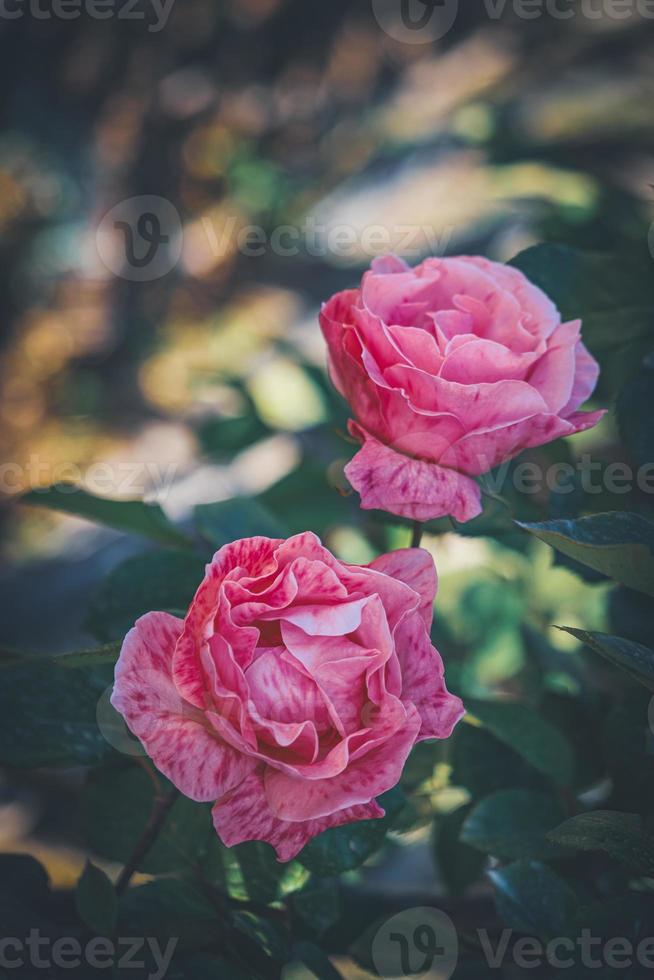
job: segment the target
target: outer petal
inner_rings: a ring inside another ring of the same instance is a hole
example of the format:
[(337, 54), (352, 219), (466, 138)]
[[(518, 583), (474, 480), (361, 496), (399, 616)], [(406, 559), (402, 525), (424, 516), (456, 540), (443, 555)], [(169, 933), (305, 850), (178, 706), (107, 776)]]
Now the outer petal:
[(582, 341), (578, 341), (575, 348), (576, 361), (575, 366), (575, 376), (569, 401), (560, 412), (564, 417), (568, 417), (588, 399), (594, 390), (599, 374), (599, 365), (586, 348)]
[(396, 645), (403, 678), (402, 699), (413, 703), (421, 716), (421, 725), (417, 741), (429, 738), (447, 738), (465, 712), (462, 701), (456, 696), (449, 693), (445, 685), (443, 662), (437, 650), (433, 647), (423, 621), (418, 615), (413, 615), (401, 623), (396, 632)]
[(296, 822), (280, 820), (272, 814), (264, 792), (262, 770), (249, 776), (235, 791), (228, 794), (216, 803), (212, 811), (214, 826), (223, 843), (229, 847), (248, 840), (264, 840), (273, 846), (280, 861), (291, 861), (310, 839), (330, 828), (361, 820), (382, 818), (385, 811), (373, 800), (366, 804), (345, 808), (318, 819)]
[(335, 810), (369, 802), (375, 797), (392, 788), (399, 781), (404, 764), (421, 728), (421, 721), (418, 711), (409, 703), (406, 723), (403, 728), (386, 741), (351, 763), (342, 773), (329, 779), (308, 781), (271, 768), (267, 769), (264, 776), (265, 793), (272, 811), (278, 818), (294, 821), (312, 819), (327, 816)]
[(481, 514), (480, 489), (472, 479), (453, 470), (401, 455), (372, 437), (358, 426), (351, 424), (350, 429), (365, 440), (363, 447), (345, 468), (345, 475), (361, 496), (362, 509), (380, 509), (402, 517), (422, 521), (450, 515), (460, 522), (467, 521)]
[(115, 672), (115, 684), (111, 703), (124, 717), (131, 731), (140, 739), (156, 766), (187, 796), (199, 802), (212, 801), (240, 784), (254, 767), (254, 762), (229, 747), (204, 725), (202, 715), (180, 697), (172, 681), (172, 654), (183, 625), (181, 620), (162, 612), (153, 612), (141, 617), (125, 638)]
[(400, 581), (411, 587), (421, 598), (419, 610), (427, 628), (431, 627), (433, 612), (433, 603), (436, 595), (438, 583), (436, 567), (432, 557), (426, 550), (418, 548), (406, 548), (379, 556), (368, 567)]

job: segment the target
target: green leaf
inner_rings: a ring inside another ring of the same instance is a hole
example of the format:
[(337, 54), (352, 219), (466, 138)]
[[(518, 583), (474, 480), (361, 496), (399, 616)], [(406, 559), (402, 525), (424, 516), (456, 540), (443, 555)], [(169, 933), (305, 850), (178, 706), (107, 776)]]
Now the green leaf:
[(60, 483), (41, 489), (30, 490), (19, 499), (21, 503), (42, 507), (83, 518), (128, 533), (141, 535), (160, 544), (179, 547), (187, 547), (190, 543), (187, 538), (170, 523), (159, 504), (146, 502), (142, 500), (121, 500), (98, 497), (73, 484)]
[(525, 704), (505, 701), (482, 701), (468, 698), (466, 705), (468, 712), (480, 721), (493, 735), (513, 748), (526, 762), (561, 786), (570, 785), (574, 774), (574, 756), (568, 741), (560, 731)]
[(546, 865), (536, 861), (518, 861), (488, 873), (495, 887), (495, 901), (498, 913), (507, 927), (529, 936), (536, 936), (545, 941), (564, 936), (573, 929), (578, 905), (577, 897), (567, 883)]
[(535, 858), (551, 858), (567, 855), (566, 849), (554, 846), (544, 836), (566, 816), (563, 806), (550, 795), (517, 789), (498, 792), (480, 801), (470, 812), (462, 826), (460, 840), (485, 854), (504, 859)]
[(519, 525), (565, 555), (629, 587), (654, 596), (654, 526), (638, 514), (622, 512), (609, 512), (573, 520), (562, 520), (539, 523), (520, 523)]
[[(150, 817), (155, 799), (155, 787), (147, 772), (138, 765), (98, 769), (89, 774), (82, 798), (82, 820), (87, 843), (92, 853), (107, 860), (124, 863), (133, 851)], [(212, 831), (208, 808), (180, 795), (168, 814), (163, 828), (138, 870), (153, 874), (158, 874), (186, 869), (198, 863), (211, 838)], [(158, 776), (163, 792), (168, 792), (172, 786), (162, 777)]]
[(329, 829), (313, 839), (303, 848), (298, 857), (299, 862), (315, 875), (329, 877), (357, 868), (382, 846), (387, 831), (391, 828), (406, 804), (405, 796), (397, 787), (379, 798), (379, 804), (387, 811), (384, 818), (373, 820), (367, 820)]
[(118, 913), (118, 897), (113, 885), (105, 873), (98, 867), (87, 861), (83, 873), (79, 880), (75, 893), (75, 903), (78, 914), (84, 923), (100, 936), (110, 937), (114, 934)]
[(183, 616), (204, 576), (205, 562), (200, 556), (189, 552), (163, 550), (150, 552), (131, 557), (112, 570), (100, 586), (91, 603), (88, 626), (101, 641), (121, 640), (141, 615), (153, 610), (173, 611)]
[(113, 750), (102, 734), (97, 722), (97, 705), (113, 677), (111, 666), (65, 666), (68, 657), (50, 659), (33, 658), (18, 664), (3, 665), (0, 687), (0, 764), (28, 768), (53, 766), (93, 765), (113, 755)]
[[(619, 430), (623, 441), (630, 453), (634, 463), (640, 467), (654, 461), (654, 424), (652, 418), (652, 406), (654, 402), (654, 370), (650, 368), (642, 370), (625, 384), (619, 394), (616, 404), (616, 412)], [(654, 347), (654, 335), (651, 343)]]
[(0, 854), (0, 937), (29, 935), (30, 929), (37, 927), (44, 928), (53, 927), (49, 918), (52, 894), (47, 873), (41, 864), (28, 854)]
[(574, 636), (593, 650), (601, 655), (625, 672), (634, 680), (647, 687), (650, 691), (654, 691), (654, 651), (642, 645), (623, 638), (595, 631), (588, 631), (567, 627), (557, 627)]
[(228, 848), (223, 845), (218, 837), (214, 834), (209, 846), (207, 858), (202, 864), (203, 875), (210, 882), (232, 897), (242, 901), (255, 901), (262, 904), (270, 903), (280, 897), (281, 883), (288, 867), (277, 861), (273, 847), (262, 841), (250, 841)]
[(268, 509), (255, 499), (243, 498), (235, 498), (229, 500), (196, 506), (194, 510), (194, 519), (197, 530), (216, 548), (235, 540), (258, 535), (275, 538), (287, 537), (287, 531)]
[(129, 888), (121, 899), (120, 906), (119, 926), (121, 935), (150, 937), (158, 939), (165, 946), (174, 939), (178, 940), (177, 948), (181, 951), (187, 949), (203, 949), (218, 941), (221, 934), (221, 921), (217, 910), (206, 896), (192, 883), (184, 880), (169, 878), (160, 878), (140, 886)]
[(642, 820), (638, 815), (614, 811), (598, 811), (573, 816), (548, 833), (547, 837), (554, 842), (580, 851), (604, 851), (618, 861), (644, 875), (654, 875), (654, 838), (645, 832)]
[(313, 933), (319, 936), (333, 926), (338, 921), (341, 911), (338, 879), (311, 877), (303, 887), (292, 895), (291, 900), (294, 913), (300, 919), (311, 929)]
[(233, 914), (233, 924), (235, 929), (251, 940), (265, 953), (266, 957), (281, 964), (285, 961), (288, 955), (288, 943), (286, 934), (276, 922), (247, 911), (238, 911)]
[(452, 781), (455, 785), (465, 787), (475, 800), (488, 795), (498, 790), (518, 787), (540, 789), (545, 788), (548, 780), (526, 763), (512, 747), (495, 737), (487, 729), (466, 724), (460, 724), (455, 731), (453, 738), (452, 757)]
[[(342, 980), (341, 974), (337, 971), (324, 951), (310, 942), (298, 942), (291, 949), (291, 961), (304, 964), (318, 980)], [(286, 977), (286, 970), (284, 976)]]
[[(585, 318), (592, 314), (616, 313), (625, 310), (654, 311), (654, 287), (651, 274), (651, 259), (644, 248), (633, 254), (584, 251), (566, 245), (543, 243), (524, 250), (510, 260), (509, 265), (519, 269), (535, 284), (539, 286), (556, 304), (563, 319)], [(620, 340), (617, 330), (607, 334), (606, 341)]]
[(434, 847), (435, 861), (449, 893), (455, 896), (463, 894), (481, 875), (486, 863), (486, 856), (460, 840), (461, 827), (471, 810), (471, 806), (463, 806), (442, 818), (435, 826)]

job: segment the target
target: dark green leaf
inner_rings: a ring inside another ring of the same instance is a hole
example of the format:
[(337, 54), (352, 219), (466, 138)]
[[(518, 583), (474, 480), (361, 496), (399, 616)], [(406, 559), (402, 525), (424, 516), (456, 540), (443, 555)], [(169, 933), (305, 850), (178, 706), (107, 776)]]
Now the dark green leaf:
[(628, 306), (643, 309), (654, 309), (654, 290), (651, 273), (651, 260), (644, 249), (637, 254), (582, 251), (566, 245), (543, 243), (529, 248), (515, 256), (509, 264), (519, 269), (555, 302), (564, 320), (584, 317), (589, 314), (621, 310)]
[(514, 749), (497, 738), (486, 729), (466, 724), (459, 724), (454, 734), (452, 753), (452, 781), (456, 785), (465, 787), (475, 800), (501, 789), (518, 787), (540, 789), (546, 784), (546, 779), (523, 760)]
[(194, 510), (194, 518), (197, 529), (216, 549), (229, 542), (242, 538), (257, 536), (263, 536), (275, 538), (285, 537), (287, 532), (277, 519), (257, 500), (245, 498), (235, 498), (229, 500), (197, 506)]
[(536, 861), (518, 861), (488, 873), (495, 887), (495, 899), (498, 913), (507, 927), (530, 936), (536, 936), (545, 941), (564, 936), (573, 929), (578, 904), (576, 896), (570, 887), (546, 865)]
[(505, 701), (483, 701), (468, 698), (466, 705), (468, 712), (479, 720), (491, 733), (511, 747), (527, 762), (537, 770), (561, 785), (569, 785), (574, 775), (574, 757), (569, 743), (560, 731), (525, 704)]
[(311, 943), (305, 942), (299, 942), (292, 947), (291, 954), (291, 958), (292, 962), (299, 962), (305, 965), (318, 980), (342, 980), (342, 976), (335, 968), (326, 954), (323, 950)]
[(83, 873), (79, 880), (75, 894), (75, 902), (78, 914), (84, 923), (91, 929), (99, 935), (107, 937), (114, 935), (118, 912), (118, 899), (114, 886), (104, 872), (87, 860)]
[(463, 823), (460, 840), (483, 853), (504, 859), (534, 858), (541, 859), (563, 856), (568, 852), (546, 840), (545, 834), (565, 818), (564, 808), (557, 800), (542, 793), (522, 790), (506, 790), (493, 794), (477, 803)]
[(220, 944), (222, 933), (219, 913), (201, 891), (188, 881), (169, 878), (161, 878), (140, 886), (130, 888), (121, 899), (119, 925), (121, 934), (127, 936), (154, 937), (166, 946), (173, 940), (177, 940), (177, 949), (201, 949)]
[(292, 895), (291, 900), (294, 913), (317, 935), (321, 935), (338, 921), (340, 914), (339, 888), (337, 879), (312, 877), (301, 889)]
[[(628, 383), (623, 386), (616, 403), (616, 413), (621, 437), (630, 452), (632, 460), (638, 467), (654, 462), (654, 422), (652, 418), (652, 405), (654, 405), (654, 369), (642, 369), (635, 377), (630, 378)], [(652, 336), (652, 344), (654, 347), (654, 336)]]
[(638, 815), (614, 811), (602, 811), (598, 810), (572, 817), (548, 833), (548, 839), (571, 848), (584, 851), (602, 850), (620, 862), (644, 875), (654, 875), (654, 838), (645, 832), (642, 821)]
[(523, 523), (519, 525), (562, 553), (631, 588), (654, 596), (654, 525), (636, 513), (611, 512), (573, 520), (552, 521), (540, 523)]
[(437, 867), (450, 894), (457, 896), (465, 892), (480, 876), (486, 864), (486, 858), (484, 854), (461, 842), (460, 838), (461, 828), (471, 809), (471, 806), (463, 806), (443, 818), (435, 825), (434, 851)]
[(309, 842), (299, 854), (298, 859), (303, 866), (318, 876), (330, 877), (358, 867), (382, 846), (387, 831), (391, 828), (405, 806), (406, 799), (401, 791), (396, 788), (379, 798), (379, 802), (386, 812), (385, 818), (362, 821), (327, 830)]
[(183, 615), (204, 576), (205, 562), (198, 555), (188, 552), (163, 550), (150, 552), (131, 557), (112, 570), (101, 585), (91, 604), (88, 626), (101, 641), (121, 640), (141, 615), (153, 610), (173, 611)]
[(52, 659), (32, 658), (27, 662), (3, 667), (0, 688), (0, 762), (7, 765), (27, 768), (53, 766), (92, 765), (110, 756), (114, 751), (99, 730), (96, 714), (98, 703), (112, 679), (112, 667), (65, 667), (66, 657)]
[(20, 502), (31, 505), (45, 507), (49, 509), (87, 519), (127, 533), (138, 534), (164, 545), (186, 547), (189, 543), (188, 539), (170, 523), (159, 505), (139, 500), (121, 500), (98, 497), (75, 485), (61, 483), (46, 488), (31, 490), (22, 496)]
[(250, 939), (271, 959), (281, 964), (286, 960), (288, 953), (288, 944), (286, 935), (280, 926), (271, 920), (246, 911), (239, 911), (233, 914), (233, 924), (235, 929)]
[[(154, 784), (146, 772), (138, 765), (97, 770), (89, 774), (83, 797), (82, 814), (87, 842), (92, 853), (108, 860), (125, 862), (134, 849), (149, 819), (155, 800)], [(190, 868), (197, 863), (211, 838), (210, 815), (206, 807), (180, 795), (167, 816), (163, 829), (138, 870), (156, 874)], [(163, 791), (167, 792), (171, 786), (160, 776)]]
[(654, 692), (654, 651), (644, 646), (625, 639), (594, 631), (586, 631), (568, 627), (558, 627), (562, 630), (572, 635), (614, 664), (650, 690)]

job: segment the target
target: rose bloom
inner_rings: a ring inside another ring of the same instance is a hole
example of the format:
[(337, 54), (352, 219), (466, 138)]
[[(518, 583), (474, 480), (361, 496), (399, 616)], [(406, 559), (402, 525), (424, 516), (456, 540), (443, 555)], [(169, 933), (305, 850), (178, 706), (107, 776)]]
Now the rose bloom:
[(215, 801), (212, 820), (221, 839), (228, 846), (250, 840), (268, 840), (282, 862), (292, 859), (309, 839), (330, 827), (385, 815), (375, 798), (397, 784), (409, 752), (418, 740), (447, 737), (464, 712), (460, 699), (448, 693), (443, 680), (443, 664), (429, 637), (437, 581), (433, 560), (425, 550), (405, 549), (380, 557), (367, 566), (350, 566), (338, 560), (308, 531), (281, 541), (258, 536), (226, 545), (216, 553), (183, 621), (162, 611), (144, 615), (126, 637), (116, 669), (113, 702), (158, 768), (187, 796), (199, 802)]
[(400, 516), (422, 521), (448, 515), (465, 522), (481, 513), (480, 490), (474, 478), (523, 451), (596, 425), (604, 412), (581, 413), (576, 410), (593, 393), (599, 368), (580, 340), (580, 320), (563, 323), (554, 304), (518, 270), (480, 257), (429, 258), (413, 269), (395, 256), (374, 259), (359, 288), (336, 293), (322, 308), (320, 322), (328, 348), (331, 379), (351, 407), (350, 433), (364, 445), (344, 470), (366, 509), (378, 508)]

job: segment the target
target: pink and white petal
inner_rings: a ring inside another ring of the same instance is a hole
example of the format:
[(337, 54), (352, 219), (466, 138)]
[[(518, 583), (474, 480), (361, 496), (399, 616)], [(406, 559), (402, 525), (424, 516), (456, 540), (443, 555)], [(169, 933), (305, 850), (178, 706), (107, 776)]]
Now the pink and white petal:
[(210, 695), (200, 661), (201, 646), (214, 634), (214, 622), (219, 609), (219, 596), (225, 577), (241, 567), (247, 575), (252, 576), (270, 573), (275, 568), (275, 552), (281, 540), (262, 537), (254, 537), (233, 542), (222, 547), (214, 556), (189, 608), (173, 659), (173, 677), (180, 694), (198, 708), (205, 708)]
[(436, 566), (432, 557), (426, 550), (419, 548), (406, 548), (382, 555), (369, 564), (369, 568), (402, 582), (417, 592), (421, 599), (419, 609), (427, 628), (431, 627), (433, 612), (433, 603), (437, 593), (438, 581)]
[(582, 405), (592, 394), (595, 388), (599, 374), (599, 366), (597, 362), (589, 352), (582, 341), (578, 341), (575, 347), (576, 362), (575, 367), (575, 374), (570, 399), (560, 412), (563, 417), (568, 417)]
[(423, 621), (415, 614), (404, 621), (396, 632), (397, 653), (403, 677), (402, 699), (413, 703), (420, 714), (421, 726), (417, 741), (429, 738), (447, 738), (465, 712), (461, 699), (447, 692), (444, 679), (444, 666), (439, 653), (433, 646)]
[(141, 617), (125, 638), (115, 672), (115, 683), (111, 703), (123, 716), (129, 728), (141, 741), (154, 764), (185, 795), (198, 802), (213, 801), (239, 784), (255, 766), (252, 760), (235, 751), (205, 726), (203, 716), (180, 697), (171, 677), (172, 655), (183, 621), (162, 612), (154, 612)]
[(371, 263), (371, 268), (375, 274), (391, 274), (407, 272), (410, 268), (404, 259), (392, 253), (374, 257)]
[(260, 716), (267, 719), (283, 723), (301, 723), (307, 719), (312, 719), (319, 731), (327, 730), (330, 720), (328, 710), (317, 684), (280, 655), (282, 651), (266, 651), (254, 661), (245, 674), (251, 700)]
[(508, 379), (522, 381), (526, 378), (530, 368), (539, 357), (539, 353), (535, 351), (516, 352), (496, 342), (481, 338), (474, 338), (466, 343), (448, 345), (448, 352), (439, 374), (443, 379), (470, 385), (485, 383), (493, 383)]
[(344, 771), (332, 778), (321, 780), (305, 780), (268, 767), (264, 775), (265, 794), (274, 815), (279, 819), (295, 821), (320, 818), (341, 809), (365, 803), (395, 786), (400, 779), (405, 762), (417, 738), (421, 725), (421, 720), (417, 710), (410, 703), (407, 707), (406, 723), (402, 728), (382, 743), (350, 763)]
[(293, 822), (278, 819), (272, 814), (264, 792), (262, 774), (258, 771), (248, 777), (235, 792), (231, 792), (216, 803), (212, 811), (214, 826), (218, 835), (226, 846), (230, 847), (246, 841), (261, 840), (268, 842), (275, 850), (280, 861), (285, 862), (292, 860), (312, 838), (330, 828), (362, 820), (378, 819), (384, 816), (384, 811), (373, 799), (368, 803), (340, 810), (316, 820)]
[(481, 514), (480, 490), (476, 483), (469, 477), (434, 463), (428, 463), (402, 455), (367, 434), (364, 445), (345, 468), (345, 473), (352, 486), (360, 493), (362, 509), (378, 509), (413, 520), (425, 521), (448, 515), (463, 523)]
[(276, 618), (297, 625), (306, 633), (312, 636), (342, 636), (352, 632), (358, 628), (361, 622), (363, 608), (369, 600), (369, 596), (361, 599), (340, 602), (333, 605), (321, 605), (317, 604), (297, 605), (284, 610), (277, 614)]

